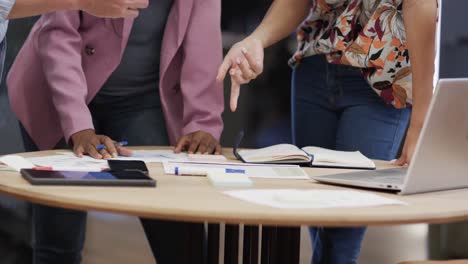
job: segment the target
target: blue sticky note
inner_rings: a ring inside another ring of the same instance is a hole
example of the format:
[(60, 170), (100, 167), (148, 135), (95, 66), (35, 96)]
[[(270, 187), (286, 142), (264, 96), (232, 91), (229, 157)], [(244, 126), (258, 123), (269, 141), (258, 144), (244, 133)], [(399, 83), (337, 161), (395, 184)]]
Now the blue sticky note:
[(236, 173), (245, 174), (245, 170), (241, 169), (232, 169), (226, 168), (225, 171), (227, 173)]

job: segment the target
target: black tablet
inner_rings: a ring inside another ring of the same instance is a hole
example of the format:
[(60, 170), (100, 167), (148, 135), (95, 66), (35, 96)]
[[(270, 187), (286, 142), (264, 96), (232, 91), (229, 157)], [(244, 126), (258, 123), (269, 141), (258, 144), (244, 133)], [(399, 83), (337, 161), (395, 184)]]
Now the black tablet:
[(140, 171), (124, 171), (110, 172), (106, 171), (100, 172), (62, 171), (48, 171), (28, 169), (22, 169), (21, 172), (22, 176), (33, 185), (63, 185), (96, 186), (141, 186), (152, 187), (156, 186), (156, 181)]

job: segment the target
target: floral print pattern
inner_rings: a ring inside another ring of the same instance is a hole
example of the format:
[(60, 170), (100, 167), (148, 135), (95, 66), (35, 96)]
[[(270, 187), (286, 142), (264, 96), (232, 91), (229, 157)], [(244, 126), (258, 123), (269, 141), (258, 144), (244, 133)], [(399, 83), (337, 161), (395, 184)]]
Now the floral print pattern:
[(377, 94), (387, 103), (397, 108), (404, 108), (412, 103), (412, 76), (402, 11), (402, 0), (313, 0), (313, 5), (308, 17), (299, 28), (297, 34), (298, 48), (294, 55), (289, 62), (291, 66), (297, 65), (303, 57), (319, 54), (325, 54), (330, 63), (349, 65), (361, 68), (364, 76)]

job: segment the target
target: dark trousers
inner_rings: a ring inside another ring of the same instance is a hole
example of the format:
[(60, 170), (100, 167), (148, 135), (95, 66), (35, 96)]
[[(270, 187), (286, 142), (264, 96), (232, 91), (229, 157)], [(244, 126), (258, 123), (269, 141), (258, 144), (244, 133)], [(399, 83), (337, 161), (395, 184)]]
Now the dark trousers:
[[(145, 95), (132, 98), (127, 98), (112, 100), (103, 104), (91, 104), (90, 108), (97, 133), (106, 135), (117, 141), (125, 140), (134, 146), (157, 145), (164, 146), (169, 144), (163, 113), (156, 98), (152, 95)], [(33, 205), (33, 244), (34, 264), (76, 264), (81, 262), (81, 253), (84, 244), (87, 212), (78, 211), (39, 205)], [(189, 263), (202, 263), (203, 241), (192, 240), (193, 236), (202, 237), (204, 230), (204, 225), (178, 222), (148, 219), (140, 218), (141, 222), (154, 255), (158, 264)], [(24, 130), (23, 134), (25, 145), (28, 151), (34, 151), (38, 149)], [(63, 141), (58, 144), (56, 148), (67, 148)], [(127, 250), (125, 249), (113, 249), (117, 250)]]
[[(399, 110), (390, 105), (386, 105), (371, 88), (358, 69), (349, 66), (329, 64), (323, 56), (313, 56), (303, 60), (294, 71), (292, 84), (293, 88), (292, 104), (293, 110), (293, 137), (296, 144), (301, 147), (306, 146), (316, 146), (333, 149), (349, 151), (359, 150), (365, 155), (373, 159), (391, 160), (397, 157), (409, 123), (411, 112), (410, 108)], [(351, 228), (333, 228), (311, 227), (310, 231), (313, 247), (313, 264), (356, 264), (365, 231), (365, 227)]]

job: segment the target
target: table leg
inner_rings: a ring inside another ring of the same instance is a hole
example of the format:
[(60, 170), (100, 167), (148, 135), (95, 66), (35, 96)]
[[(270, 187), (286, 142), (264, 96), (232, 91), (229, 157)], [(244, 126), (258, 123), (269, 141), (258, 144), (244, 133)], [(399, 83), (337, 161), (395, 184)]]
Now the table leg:
[(224, 259), (224, 263), (227, 264), (237, 264), (238, 262), (239, 248), (239, 226), (237, 225), (232, 225), (226, 224), (225, 229), (225, 242)]
[(276, 264), (277, 262), (276, 254), (278, 250), (277, 249), (277, 227), (271, 226), (262, 226), (262, 234), (261, 259), (261, 263), (264, 264)]
[(203, 263), (204, 255), (204, 248), (203, 243), (205, 236), (205, 231), (204, 224), (193, 224), (189, 223), (189, 228), (190, 236), (189, 243), (191, 244), (190, 249), (190, 262), (187, 263)]
[(220, 225), (218, 224), (208, 224), (208, 232), (207, 253), (207, 263), (210, 264), (218, 264), (219, 262), (219, 251), (220, 229)]
[(276, 252), (276, 259), (278, 259), (278, 263), (288, 263), (295, 264), (299, 263), (300, 253), (300, 228), (296, 227), (282, 227), (277, 229), (277, 238), (278, 244), (277, 248), (281, 249)]
[(258, 262), (258, 253), (259, 247), (258, 249), (259, 235), (259, 227), (257, 226), (251, 226), (245, 225), (244, 228), (244, 232), (243, 259), (243, 264), (257, 264)]

